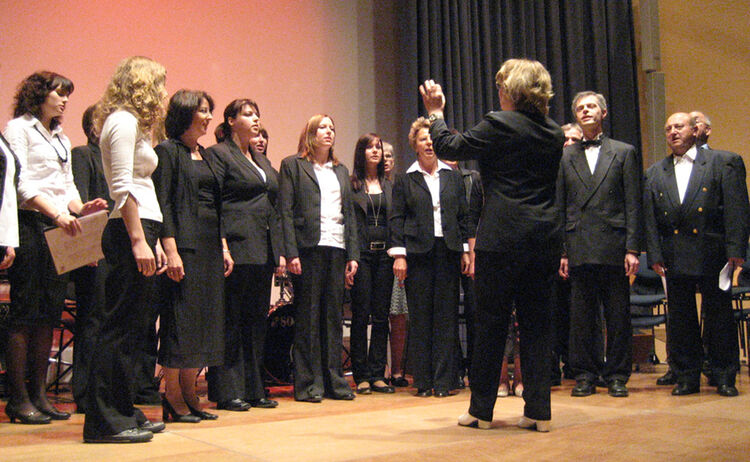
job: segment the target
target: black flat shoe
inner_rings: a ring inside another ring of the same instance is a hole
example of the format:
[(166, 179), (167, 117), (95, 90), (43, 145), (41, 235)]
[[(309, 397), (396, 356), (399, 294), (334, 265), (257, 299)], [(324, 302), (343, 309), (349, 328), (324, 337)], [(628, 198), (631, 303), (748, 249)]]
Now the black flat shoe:
[(620, 380), (613, 380), (608, 387), (608, 394), (613, 397), (628, 397), (629, 393), (624, 381)]
[(717, 393), (722, 396), (727, 397), (731, 397), (738, 396), (738, 392), (737, 388), (733, 385), (722, 384), (717, 387)]
[(199, 423), (201, 420), (201, 418), (191, 414), (180, 414), (176, 412), (176, 411), (165, 397), (162, 397), (163, 420), (166, 422), (170, 421), (180, 423)]
[(277, 407), (279, 403), (277, 401), (265, 398), (259, 399), (251, 399), (246, 401), (253, 407), (262, 408), (266, 408), (268, 409)]
[(238, 398), (234, 399), (220, 402), (217, 403), (217, 409), (223, 410), (234, 411), (238, 412), (247, 411), (251, 408), (250, 404)]
[(418, 389), (418, 390), (415, 396), (420, 397), (428, 397), (432, 396), (432, 389)]
[(675, 385), (677, 382), (676, 376), (670, 368), (663, 376), (658, 378), (656, 381), (656, 385), (662, 386), (669, 385)]
[(193, 408), (190, 404), (186, 402), (186, 404), (191, 414), (192, 415), (197, 417), (203, 420), (217, 420), (219, 416), (215, 414), (204, 411), (200, 409)]
[(362, 384), (356, 386), (356, 393), (364, 395), (371, 394), (372, 390), (370, 386), (359, 386)]
[(150, 441), (153, 437), (153, 433), (136, 427), (134, 428), (128, 429), (113, 435), (91, 436), (88, 437), (84, 434), (84, 443), (138, 443)]
[(383, 386), (379, 386), (372, 383), (371, 388), (373, 392), (391, 394), (391, 393), (395, 393), (395, 389), (391, 386), (387, 385)]
[(305, 398), (297, 399), (297, 401), (304, 402), (316, 403), (320, 403), (323, 401), (323, 397), (320, 395), (314, 395)]
[(138, 425), (139, 430), (149, 431), (154, 434), (162, 432), (166, 427), (164, 422), (152, 422), (147, 419), (146, 421)]
[(402, 376), (400, 377), (391, 377), (390, 382), (392, 386), (397, 387), (407, 387), (410, 385), (407, 379), (406, 379)]
[(47, 424), (51, 423), (51, 417), (37, 410), (35, 410), (25, 413), (21, 413), (15, 409), (14, 403), (8, 402), (5, 408), (5, 413), (9, 418), (11, 423), (15, 423), (17, 419), (21, 424), (34, 425)]
[(596, 389), (593, 383), (587, 380), (578, 380), (575, 386), (571, 392), (571, 396), (576, 397), (582, 397), (589, 396), (595, 393)]
[(700, 385), (696, 384), (678, 383), (674, 388), (671, 393), (672, 395), (677, 396), (681, 396), (698, 393), (700, 392)]

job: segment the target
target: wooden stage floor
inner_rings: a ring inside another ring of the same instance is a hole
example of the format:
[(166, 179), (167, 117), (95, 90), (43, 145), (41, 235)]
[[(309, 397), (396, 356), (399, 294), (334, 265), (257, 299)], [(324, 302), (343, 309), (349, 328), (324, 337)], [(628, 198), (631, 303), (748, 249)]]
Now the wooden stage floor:
[[(83, 415), (75, 415), (68, 421), (39, 426), (11, 425), (4, 413), (0, 412), (0, 461), (134, 461), (138, 460), (167, 461), (337, 461), (565, 461), (569, 460), (616, 461), (654, 460), (677, 461), (731, 461), (750, 460), (750, 383), (745, 365), (738, 377), (739, 398), (721, 398), (704, 381), (701, 394), (682, 397), (670, 396), (671, 387), (657, 387), (654, 382), (667, 366), (660, 365), (651, 373), (634, 373), (629, 384), (631, 397), (611, 399), (601, 387), (595, 396), (575, 399), (569, 395), (574, 381), (566, 381), (552, 392), (553, 431), (545, 434), (519, 429), (515, 424), (523, 409), (522, 398), (498, 398), (492, 430), (481, 430), (458, 427), (455, 419), (468, 409), (469, 390), (444, 399), (413, 397), (414, 389), (399, 389), (396, 394), (359, 396), (352, 402), (326, 400), (320, 404), (294, 402), (288, 392), (277, 398), (281, 405), (274, 410), (255, 409), (242, 413), (217, 411), (220, 420), (195, 424), (168, 424), (166, 432), (156, 435), (151, 443), (124, 445), (91, 445), (82, 443)], [(149, 417), (160, 420), (161, 407), (145, 406), (144, 410)], [(61, 408), (71, 410), (72, 405), (61, 404)]]

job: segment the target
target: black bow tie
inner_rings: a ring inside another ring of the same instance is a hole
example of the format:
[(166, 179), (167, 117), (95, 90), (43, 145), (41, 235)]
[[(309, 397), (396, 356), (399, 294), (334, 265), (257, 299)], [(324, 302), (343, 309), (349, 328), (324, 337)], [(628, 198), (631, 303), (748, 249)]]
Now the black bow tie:
[(599, 137), (598, 139), (590, 140), (582, 140), (581, 143), (583, 149), (589, 148), (587, 147), (601, 146), (601, 140)]

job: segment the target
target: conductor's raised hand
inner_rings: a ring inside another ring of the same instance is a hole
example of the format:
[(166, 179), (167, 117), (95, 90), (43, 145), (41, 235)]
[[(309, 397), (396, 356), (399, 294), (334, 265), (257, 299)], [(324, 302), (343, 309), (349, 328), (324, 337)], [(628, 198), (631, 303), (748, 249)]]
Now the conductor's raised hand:
[(440, 85), (431, 80), (427, 80), (418, 88), (422, 97), (423, 103), (428, 114), (438, 113), (442, 113), (445, 106), (445, 96)]

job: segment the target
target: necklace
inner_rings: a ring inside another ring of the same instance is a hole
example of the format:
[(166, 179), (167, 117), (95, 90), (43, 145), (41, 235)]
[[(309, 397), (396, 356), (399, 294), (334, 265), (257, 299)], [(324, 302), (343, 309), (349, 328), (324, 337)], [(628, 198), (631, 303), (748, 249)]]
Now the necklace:
[(378, 198), (378, 206), (376, 210), (374, 203), (372, 199), (371, 194), (370, 195), (368, 191), (367, 196), (369, 201), (372, 206), (374, 217), (375, 222), (374, 226), (377, 227), (382, 204), (382, 192), (379, 194), (377, 194)]
[(48, 144), (53, 148), (57, 155), (59, 161), (62, 164), (66, 163), (68, 159), (68, 152), (61, 140), (58, 133), (54, 136), (56, 137), (65, 154), (64, 159), (60, 154), (60, 153), (55, 147), (42, 133), (35, 125), (33, 127)]

